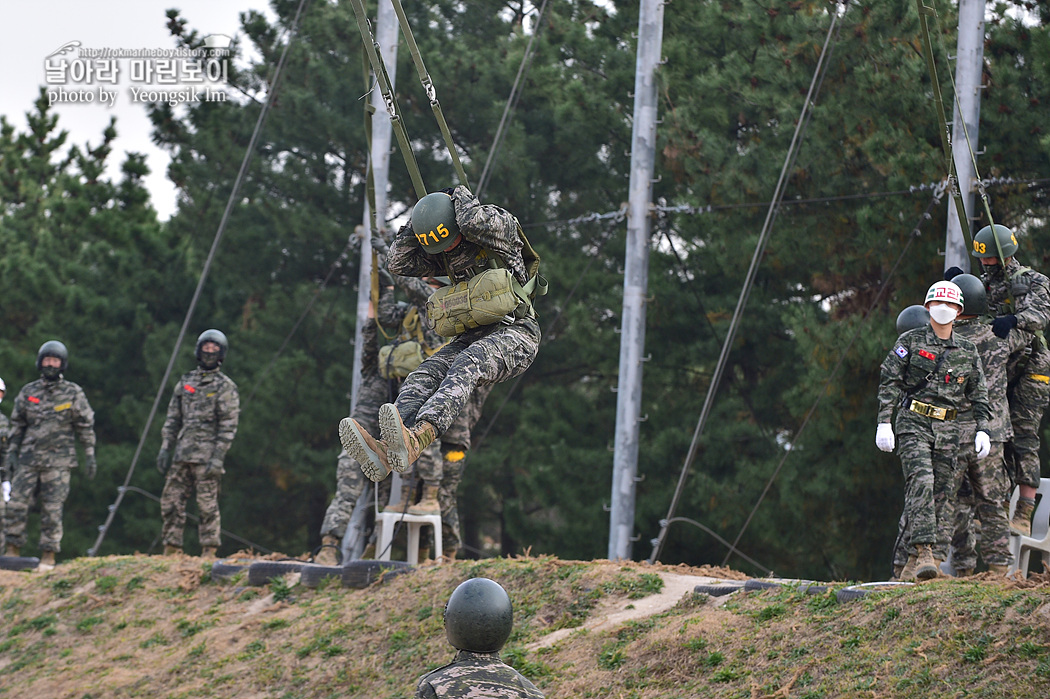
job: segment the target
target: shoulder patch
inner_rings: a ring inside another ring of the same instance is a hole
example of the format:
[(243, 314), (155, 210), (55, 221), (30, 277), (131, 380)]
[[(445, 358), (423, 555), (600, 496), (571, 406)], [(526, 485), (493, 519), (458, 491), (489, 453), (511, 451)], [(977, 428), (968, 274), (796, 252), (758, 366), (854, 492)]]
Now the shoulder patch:
[(908, 354), (908, 350), (902, 345), (898, 344), (894, 349), (894, 353), (901, 358), (905, 358)]

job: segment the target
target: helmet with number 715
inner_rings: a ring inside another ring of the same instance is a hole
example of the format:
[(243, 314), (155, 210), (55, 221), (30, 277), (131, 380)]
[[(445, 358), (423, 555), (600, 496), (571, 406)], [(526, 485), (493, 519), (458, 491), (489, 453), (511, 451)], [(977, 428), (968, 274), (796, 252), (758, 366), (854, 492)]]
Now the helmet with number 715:
[(451, 197), (443, 192), (434, 192), (423, 197), (414, 206), (411, 218), (412, 230), (421, 246), (428, 254), (437, 254), (448, 250), (457, 243), (461, 235), (456, 219), (454, 203)]

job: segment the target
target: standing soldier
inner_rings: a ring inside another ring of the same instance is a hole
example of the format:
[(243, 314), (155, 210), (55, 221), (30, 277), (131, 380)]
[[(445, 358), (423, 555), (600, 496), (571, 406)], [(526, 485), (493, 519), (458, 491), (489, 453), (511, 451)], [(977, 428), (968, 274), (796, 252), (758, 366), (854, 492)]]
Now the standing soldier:
[(94, 413), (81, 387), (62, 376), (68, 365), (68, 351), (63, 343), (51, 339), (38, 349), (36, 366), (42, 377), (24, 386), (16, 398), (12, 412), (5, 464), (12, 479), (10, 500), (5, 514), (6, 556), (19, 556), (26, 539), (25, 530), (29, 511), (38, 490), (41, 507), (40, 546), (40, 567), (53, 567), (63, 534), (62, 516), (64, 503), (69, 493), (71, 469), (78, 467), (75, 442), (79, 441), (85, 452), (85, 469), (88, 480), (96, 476)]
[(954, 521), (945, 519), (947, 498), (956, 496), (947, 489), (953, 480), (960, 431), (956, 413), (972, 407), (977, 428), (973, 446), (980, 459), (988, 456), (991, 446), (987, 431), (990, 418), (985, 381), (980, 358), (972, 343), (953, 334), (953, 322), (963, 307), (963, 297), (958, 285), (943, 280), (931, 286), (927, 293), (925, 306), (930, 311), (930, 325), (908, 331), (900, 336), (882, 364), (878, 399), (879, 405), (876, 444), (881, 451), (893, 452), (897, 435), (901, 439), (898, 451), (905, 481), (904, 531), (908, 532), (908, 548), (915, 560), (909, 560), (902, 578), (910, 577), (910, 568), (920, 580), (936, 577), (940, 565), (946, 558)]
[(540, 330), (531, 299), (547, 290), (539, 272), (539, 258), (525, 240), (516, 217), (498, 206), (484, 205), (463, 185), (451, 190), (432, 193), (419, 200), (413, 210), (412, 221), (399, 231), (389, 252), (388, 267), (392, 273), (420, 277), (448, 276), (453, 284), (434, 293), (427, 303), (428, 323), (440, 334), (453, 339), (408, 376), (395, 402), (381, 406), (378, 417), (382, 438), (378, 440), (351, 417), (342, 419), (339, 430), (344, 449), (358, 460), (366, 476), (377, 482), (394, 470), (405, 472), (422, 452), (451, 426), (478, 385), (493, 384), (518, 376), (532, 364), (540, 344)]
[(417, 685), (416, 699), (483, 697), (498, 697), (506, 699), (543, 699), (543, 693), (526, 678), (501, 660), (499, 652), (511, 634), (513, 623), (513, 611), (510, 599), (504, 588), (494, 581), (486, 578), (472, 578), (460, 584), (453, 592), (444, 609), (444, 624), (447, 640), (458, 651), (452, 662), (421, 677)]
[[(2, 524), (6, 508), (6, 503), (9, 499), (11, 490), (10, 477), (7, 471), (5, 460), (8, 433), (10, 428), (10, 419), (0, 412), (0, 550), (3, 550), (4, 542), (4, 536)], [(0, 377), (0, 403), (6, 393), (6, 383)]]
[(195, 488), (199, 514), (199, 536), (203, 558), (214, 558), (220, 543), (221, 522), (218, 501), (224, 458), (236, 434), (240, 407), (236, 384), (219, 369), (228, 351), (228, 339), (220, 330), (208, 329), (198, 337), (195, 353), (199, 367), (182, 376), (173, 393), (162, 430), (162, 443), (157, 458), (157, 469), (167, 479), (161, 496), (162, 534), (165, 555), (181, 553), (187, 501), (191, 490)]
[(996, 224), (981, 229), (974, 237), (972, 255), (979, 258), (983, 267), (982, 279), (988, 292), (987, 299), (990, 313), (994, 318), (992, 326), (997, 337), (1006, 338), (1011, 329), (1016, 328), (1026, 333), (1029, 339), (1027, 348), (1013, 359), (1008, 369), (1008, 401), (1014, 436), (1008, 447), (1008, 465), (1012, 465), (1014, 483), (1020, 487), (1020, 495), (1010, 529), (1019, 534), (1030, 535), (1035, 493), (1041, 478), (1039, 426), (1050, 399), (1050, 354), (1044, 334), (1050, 321), (1050, 281), (1046, 276), (1022, 265), (1013, 257), (1018, 248), (1017, 239), (1008, 227)]

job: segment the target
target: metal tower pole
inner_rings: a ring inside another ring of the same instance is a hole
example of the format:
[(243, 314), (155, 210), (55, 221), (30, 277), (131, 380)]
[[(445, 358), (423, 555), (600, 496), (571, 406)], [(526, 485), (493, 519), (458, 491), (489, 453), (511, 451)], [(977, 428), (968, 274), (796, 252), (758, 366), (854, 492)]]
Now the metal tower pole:
[(649, 254), (650, 208), (654, 168), (657, 115), (656, 71), (661, 59), (663, 16), (663, 0), (641, 0), (637, 49), (634, 112), (625, 258), (625, 270), (617, 400), (617, 406), (608, 559), (628, 559), (631, 555), (634, 526), (638, 441), (642, 387), (642, 354), (645, 338), (647, 282)]
[[(983, 60), (985, 0), (960, 0), (955, 77), (957, 100), (953, 100), (952, 151), (959, 180), (958, 184), (968, 220), (974, 221), (974, 186), (977, 175), (970, 150), (977, 154), (980, 111), (980, 96)], [(965, 237), (955, 202), (949, 199), (945, 249), (945, 270), (954, 266), (967, 271), (972, 267), (968, 241)]]

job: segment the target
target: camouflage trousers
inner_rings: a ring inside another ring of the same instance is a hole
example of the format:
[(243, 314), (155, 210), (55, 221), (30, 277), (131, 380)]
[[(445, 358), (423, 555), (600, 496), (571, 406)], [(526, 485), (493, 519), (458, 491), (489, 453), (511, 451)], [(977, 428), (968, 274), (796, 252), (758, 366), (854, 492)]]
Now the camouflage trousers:
[(6, 544), (22, 548), (26, 543), (26, 527), (29, 511), (38, 495), (41, 508), (40, 538), (39, 543), (41, 551), (60, 551), (60, 543), (63, 536), (63, 507), (70, 491), (70, 470), (64, 467), (52, 468), (37, 468), (19, 467), (11, 483), (11, 500), (7, 503), (4, 521)]
[(1012, 467), (1012, 477), (1015, 484), (1021, 484), (1038, 488), (1041, 476), (1041, 465), (1039, 455), (1040, 443), (1039, 428), (1050, 399), (1050, 384), (1031, 378), (1033, 375), (1045, 377), (1050, 370), (1043, 358), (1047, 353), (1042, 351), (1037, 357), (1033, 357), (1021, 378), (1008, 390), (1011, 423), (1014, 435), (1008, 447), (1008, 462)]
[(211, 546), (218, 547), (221, 543), (221, 522), (218, 501), (221, 481), (218, 476), (204, 476), (207, 464), (182, 462), (175, 462), (169, 470), (161, 498), (162, 532), (162, 544), (183, 547), (183, 534), (186, 518), (186, 506), (191, 490), (196, 490), (196, 498), (199, 514), (199, 539), (201, 546)]
[[(972, 447), (976, 426), (972, 423), (963, 426), (958, 461), (959, 466), (954, 473), (956, 481), (949, 485), (955, 495), (947, 500), (944, 512), (945, 525), (949, 527), (947, 535), (951, 542), (953, 566), (957, 569), (976, 567), (968, 564), (977, 555), (971, 552), (975, 537), (967, 530), (972, 530), (974, 516), (981, 522), (981, 555), (987, 565), (1008, 565), (1012, 560), (1009, 548), (1009, 528), (1007, 509), (1011, 486), (1003, 457), (1004, 450), (1002, 442), (993, 442), (989, 456), (979, 461)], [(969, 483), (972, 494), (969, 504), (958, 497), (964, 481)], [(961, 549), (956, 547), (958, 541)]]
[[(901, 459), (905, 485), (905, 503), (900, 525), (903, 535), (898, 539), (905, 544), (908, 552), (913, 553), (917, 544), (928, 544), (933, 546), (934, 555), (941, 560), (946, 558), (952, 527), (942, 522), (947, 501), (949, 484), (955, 482), (957, 442), (945, 447), (938, 448), (926, 438), (911, 433), (898, 436), (898, 453)], [(950, 493), (954, 498), (957, 488)], [(900, 554), (894, 553), (895, 562)]]
[[(358, 462), (341, 450), (337, 458), (336, 493), (328, 507), (321, 528), (321, 536), (329, 535), (341, 539), (344, 535), (356, 503), (365, 486), (365, 480)], [(378, 414), (380, 406), (391, 401), (391, 382), (379, 376), (375, 371), (363, 374), (352, 416), (371, 434), (379, 435)]]
[(448, 430), (474, 393), (475, 387), (498, 383), (520, 375), (530, 366), (537, 353), (540, 341), (539, 324), (533, 319), (524, 319), (509, 325), (488, 326), (470, 331), (454, 339), (425, 361), (406, 378), (395, 404), (403, 420), (409, 425), (422, 420), (434, 425), (439, 436)]

